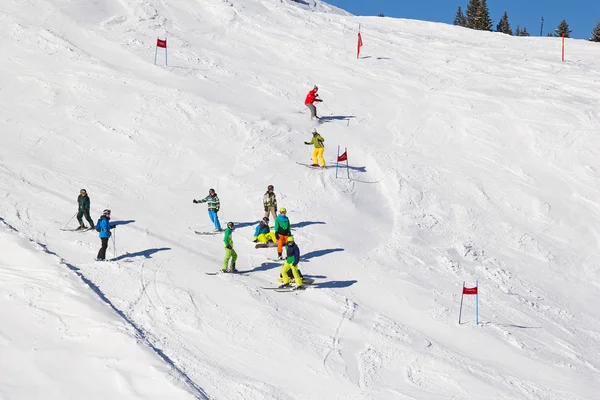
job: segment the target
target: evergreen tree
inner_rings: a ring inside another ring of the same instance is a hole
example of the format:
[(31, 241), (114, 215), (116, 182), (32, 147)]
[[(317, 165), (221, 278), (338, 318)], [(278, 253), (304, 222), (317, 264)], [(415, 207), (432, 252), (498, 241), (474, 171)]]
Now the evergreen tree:
[(466, 25), (467, 27), (472, 29), (476, 29), (476, 22), (477, 10), (479, 9), (480, 5), (480, 0), (469, 0), (469, 3), (467, 4), (466, 15)]
[(554, 36), (557, 37), (561, 37), (563, 33), (565, 38), (569, 38), (572, 31), (572, 30), (569, 29), (569, 26), (567, 22), (563, 19), (555, 30)]
[(520, 32), (519, 36), (524, 36), (522, 37), (529, 36), (530, 36), (530, 33), (528, 32), (526, 27), (525, 26), (521, 32)]
[(517, 26), (515, 33), (515, 36), (521, 36), (521, 31), (520, 26)]
[(489, 9), (487, 5), (487, 0), (480, 0), (480, 3), (476, 13), (476, 28), (474, 29), (491, 31), (493, 26), (493, 21), (490, 16)]
[(454, 25), (466, 27), (467, 25), (467, 19), (463, 12), (461, 7), (459, 5), (454, 21)]
[(496, 31), (499, 32), (510, 35), (513, 35), (513, 33), (508, 20), (508, 16), (506, 11), (505, 11), (496, 28)]
[(592, 37), (588, 40), (595, 42), (600, 42), (600, 21), (593, 30), (592, 33)]

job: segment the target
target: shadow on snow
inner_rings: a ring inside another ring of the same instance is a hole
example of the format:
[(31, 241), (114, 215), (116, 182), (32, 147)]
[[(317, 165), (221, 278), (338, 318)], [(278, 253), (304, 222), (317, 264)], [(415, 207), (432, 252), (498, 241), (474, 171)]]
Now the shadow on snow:
[(328, 254), (336, 252), (340, 252), (345, 250), (342, 248), (335, 248), (333, 249), (328, 249), (318, 250), (307, 253), (306, 253), (301, 257), (301, 261), (305, 261)]
[(164, 251), (171, 250), (171, 248), (153, 248), (155, 249), (150, 249), (141, 251), (134, 253), (127, 253), (113, 259), (113, 261), (118, 261), (127, 258), (131, 258), (135, 257), (142, 256), (146, 258), (151, 258), (152, 255), (160, 251)]

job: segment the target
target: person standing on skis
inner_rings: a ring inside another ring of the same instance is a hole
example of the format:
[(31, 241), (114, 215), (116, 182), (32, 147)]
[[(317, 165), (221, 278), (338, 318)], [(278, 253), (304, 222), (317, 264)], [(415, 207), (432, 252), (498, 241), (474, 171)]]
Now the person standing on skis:
[(312, 90), (310, 90), (306, 97), (305, 101), (305, 105), (308, 107), (311, 112), (311, 120), (315, 118), (319, 119), (316, 108), (314, 104), (316, 102), (321, 102), (323, 101), (319, 98), (318, 91), (318, 87), (315, 85)]
[(306, 288), (303, 285), (303, 279), (298, 270), (298, 264), (300, 260), (300, 251), (297, 245), (296, 245), (293, 237), (289, 236), (286, 241), (287, 242), (286, 249), (286, 253), (287, 257), (281, 271), (281, 277), (283, 280), (283, 284), (278, 287), (282, 288), (286, 288), (290, 287), (290, 279), (287, 272), (291, 269), (293, 275), (296, 283), (296, 285), (293, 290), (302, 290)]
[[(233, 242), (232, 235), (234, 228), (234, 222), (228, 222), (225, 231), (224, 235), (225, 255), (224, 260), (222, 266), (222, 273), (233, 273), (238, 272), (235, 266), (236, 266), (237, 254), (233, 248)], [(231, 265), (229, 269), (229, 261), (231, 258)]]
[(276, 218), (274, 227), (275, 235), (278, 244), (277, 249), (278, 259), (283, 261), (282, 253), (284, 244), (287, 243), (288, 236), (291, 236), (291, 229), (289, 220), (287, 216), (286, 217), (287, 211), (283, 206), (280, 210), (280, 215)]
[[(310, 166), (316, 167), (320, 166), (323, 167), (327, 167), (323, 156), (324, 150), (324, 138), (318, 133), (316, 128), (313, 128), (312, 134), (313, 136), (310, 142), (304, 142), (305, 145), (314, 145), (314, 150), (312, 154), (313, 164)], [(321, 165), (318, 165), (320, 161)]]
[(218, 218), (218, 214), (220, 207), (220, 201), (214, 189), (210, 188), (209, 191), (209, 195), (203, 199), (199, 200), (194, 199), (193, 204), (208, 203), (208, 210), (209, 216), (215, 227), (215, 232), (219, 232), (223, 230), (222, 229)]
[(276, 195), (274, 192), (274, 186), (269, 184), (267, 191), (263, 198), (264, 211), (265, 211), (264, 218), (268, 218), (272, 215), (274, 220), (276, 219), (277, 205)]
[(99, 233), (99, 236), (101, 240), (101, 247), (97, 255), (96, 261), (105, 261), (106, 255), (106, 251), (108, 247), (108, 241), (112, 234), (110, 230), (115, 228), (115, 225), (110, 225), (110, 220), (111, 212), (109, 209), (105, 209), (102, 215), (99, 219), (96, 225), (96, 229)]
[(86, 189), (81, 189), (77, 200), (78, 206), (77, 221), (79, 222), (79, 226), (77, 230), (87, 229), (83, 222), (83, 218), (84, 216), (89, 224), (89, 229), (93, 229), (95, 225), (94, 224), (92, 219), (90, 215), (90, 199), (87, 193)]

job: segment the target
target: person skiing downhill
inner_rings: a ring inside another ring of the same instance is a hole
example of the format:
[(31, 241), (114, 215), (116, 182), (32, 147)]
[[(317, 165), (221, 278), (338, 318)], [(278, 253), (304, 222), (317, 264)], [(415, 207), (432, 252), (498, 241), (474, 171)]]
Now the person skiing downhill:
[(270, 232), (269, 223), (269, 218), (264, 217), (256, 228), (255, 230), (253, 242), (256, 243), (266, 243), (271, 242), (275, 243), (277, 241), (273, 232)]
[(274, 227), (275, 235), (278, 244), (277, 249), (278, 259), (283, 261), (282, 253), (284, 244), (287, 243), (288, 236), (291, 236), (291, 231), (289, 219), (286, 215), (287, 211), (283, 206), (280, 210), (280, 215), (276, 218)]
[(220, 201), (214, 189), (210, 188), (209, 191), (209, 195), (203, 199), (199, 200), (194, 199), (192, 203), (197, 204), (208, 202), (208, 210), (209, 216), (215, 227), (215, 232), (219, 232), (223, 230), (222, 229), (218, 218), (218, 214), (220, 207)]
[[(224, 260), (222, 266), (222, 272), (227, 273), (233, 273), (238, 272), (235, 267), (237, 258), (237, 254), (233, 248), (233, 242), (232, 235), (234, 228), (234, 222), (228, 222), (225, 231), (224, 235), (225, 255)], [(231, 260), (231, 264), (230, 268), (228, 268), (230, 258)]]
[(286, 288), (290, 287), (290, 279), (287, 272), (291, 269), (293, 275), (296, 283), (296, 285), (293, 290), (302, 290), (306, 288), (303, 285), (303, 279), (298, 270), (298, 264), (300, 260), (300, 251), (297, 245), (296, 245), (293, 237), (289, 236), (286, 241), (287, 242), (286, 249), (286, 253), (287, 257), (281, 271), (281, 276), (283, 280), (283, 284), (278, 287), (282, 288)]
[(101, 241), (101, 247), (97, 255), (96, 261), (105, 261), (106, 255), (106, 251), (108, 247), (108, 241), (112, 234), (110, 230), (115, 228), (115, 225), (110, 225), (110, 220), (111, 212), (109, 209), (105, 209), (102, 215), (99, 219), (95, 227), (99, 234)]
[(268, 218), (272, 215), (274, 220), (278, 216), (276, 215), (277, 205), (276, 194), (275, 194), (273, 185), (269, 185), (267, 191), (263, 198), (264, 211), (265, 211), (264, 218)]
[(311, 112), (311, 120), (315, 118), (319, 119), (316, 108), (314, 104), (316, 102), (321, 102), (323, 101), (319, 98), (318, 91), (318, 87), (315, 85), (312, 90), (309, 91), (305, 99), (305, 104), (309, 109)]
[[(313, 136), (310, 142), (304, 142), (305, 145), (314, 145), (314, 150), (312, 154), (313, 164), (310, 166), (316, 167), (320, 166), (324, 168), (326, 165), (323, 155), (324, 151), (324, 138), (318, 133), (316, 128), (313, 128), (312, 134)], [(318, 165), (320, 161), (321, 165)]]
[(89, 229), (93, 229), (95, 225), (90, 215), (90, 199), (87, 193), (86, 189), (81, 189), (80, 194), (77, 199), (78, 205), (77, 221), (79, 222), (79, 226), (77, 230), (87, 229), (83, 222), (83, 216), (89, 224)]

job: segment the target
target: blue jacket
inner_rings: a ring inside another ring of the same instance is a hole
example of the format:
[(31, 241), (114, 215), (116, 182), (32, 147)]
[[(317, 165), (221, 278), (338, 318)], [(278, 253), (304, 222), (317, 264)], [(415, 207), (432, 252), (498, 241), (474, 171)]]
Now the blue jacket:
[(110, 218), (106, 217), (105, 215), (101, 216), (96, 225), (96, 229), (99, 233), (99, 237), (102, 238), (109, 238), (111, 235), (110, 229), (111, 229), (115, 226), (111, 226), (109, 222)]
[(270, 232), (270, 230), (268, 224), (264, 223), (264, 221), (261, 221), (255, 230), (254, 237), (256, 237), (260, 234), (265, 234)]
[(298, 247), (295, 243), (293, 245), (287, 244), (286, 247), (286, 255), (287, 253), (286, 263), (291, 264), (295, 266), (297, 266), (300, 260), (300, 251)]

